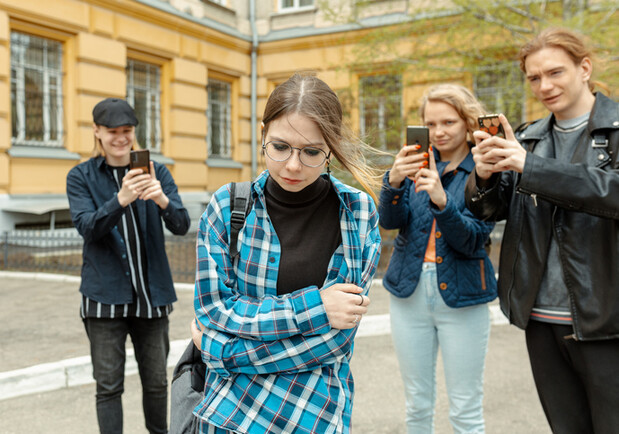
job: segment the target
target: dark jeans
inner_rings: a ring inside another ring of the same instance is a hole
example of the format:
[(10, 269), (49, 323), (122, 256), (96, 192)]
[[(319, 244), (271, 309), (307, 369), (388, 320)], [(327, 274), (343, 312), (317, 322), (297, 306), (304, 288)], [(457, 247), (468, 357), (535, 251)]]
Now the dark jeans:
[(168, 317), (154, 319), (126, 318), (114, 319), (100, 319), (88, 318), (83, 321), (89, 338), (94, 377), (96, 381), (96, 404), (99, 427), (102, 434), (121, 434), (123, 429), (123, 413), (121, 396), (124, 390), (125, 344), (127, 335), (131, 336), (143, 390), (143, 405), (146, 427), (150, 433), (167, 433), (167, 393), (168, 387), (166, 365), (169, 348), (169, 324)]
[(578, 341), (564, 338), (573, 333), (571, 326), (550, 324), (537, 321), (530, 321), (526, 330), (526, 339), (533, 375), (541, 403), (553, 433), (562, 434), (585, 434), (589, 433), (604, 434), (616, 434), (619, 430), (619, 358), (619, 339), (596, 341)]

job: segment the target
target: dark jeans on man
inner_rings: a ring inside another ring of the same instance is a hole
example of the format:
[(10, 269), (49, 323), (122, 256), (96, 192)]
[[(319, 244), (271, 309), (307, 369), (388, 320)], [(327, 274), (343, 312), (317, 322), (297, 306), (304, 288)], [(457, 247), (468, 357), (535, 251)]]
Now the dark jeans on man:
[(578, 341), (565, 337), (574, 334), (571, 326), (550, 324), (532, 320), (528, 325), (526, 331), (526, 339), (533, 375), (541, 403), (553, 433), (560, 434), (617, 434), (619, 430), (619, 339), (588, 341)]
[(143, 390), (143, 405), (146, 427), (150, 433), (167, 433), (167, 393), (168, 387), (166, 366), (169, 349), (169, 324), (168, 317), (154, 319), (129, 318), (107, 319), (85, 318), (84, 323), (89, 338), (94, 377), (96, 381), (96, 404), (99, 427), (102, 434), (120, 434), (123, 429), (123, 413), (121, 396), (124, 390), (125, 346), (127, 334), (131, 336)]

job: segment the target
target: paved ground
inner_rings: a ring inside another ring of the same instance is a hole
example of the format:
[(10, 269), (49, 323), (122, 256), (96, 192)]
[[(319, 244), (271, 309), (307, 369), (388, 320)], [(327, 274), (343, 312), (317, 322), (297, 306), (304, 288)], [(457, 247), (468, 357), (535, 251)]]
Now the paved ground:
[[(45, 278), (20, 277), (7, 273), (0, 273), (0, 376), (10, 371), (87, 355), (88, 343), (78, 313), (79, 298), (78, 283), (71, 279), (51, 281)], [(388, 311), (388, 295), (379, 285), (373, 290), (370, 314), (361, 324), (367, 326), (362, 337), (357, 337), (352, 365), (356, 383), (356, 392), (353, 415), (353, 432), (357, 434), (404, 433), (404, 403), (402, 387), (390, 337), (385, 322)], [(550, 434), (537, 398), (531, 376), (522, 331), (507, 325), (493, 325), (487, 361), (485, 383), (485, 413), (488, 433)], [(97, 433), (94, 403), (94, 383), (62, 388), (50, 392), (29, 394), (8, 399), (0, 398), (0, 434), (20, 433), (83, 434)], [(136, 374), (126, 378), (124, 401), (126, 433), (145, 433), (140, 401), (140, 385)], [(192, 313), (192, 290), (182, 289), (178, 290), (179, 300), (170, 319), (170, 340), (183, 340), (188, 338), (188, 326)], [(436, 434), (452, 433), (447, 417), (448, 408), (440, 367), (436, 423)]]

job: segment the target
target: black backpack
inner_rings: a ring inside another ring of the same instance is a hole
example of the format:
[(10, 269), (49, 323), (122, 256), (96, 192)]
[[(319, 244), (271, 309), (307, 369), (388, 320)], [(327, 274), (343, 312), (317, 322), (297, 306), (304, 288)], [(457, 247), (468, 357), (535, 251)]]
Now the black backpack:
[[(181, 356), (174, 369), (171, 385), (171, 403), (170, 426), (169, 434), (197, 434), (199, 430), (198, 420), (193, 414), (193, 409), (203, 400), (206, 369), (206, 365), (202, 361), (200, 352), (191, 339), (189, 344)], [(230, 256), (235, 264), (239, 254), (237, 245), (238, 235), (244, 224), (246, 217), (251, 209), (251, 183), (247, 181), (239, 183), (231, 183), (230, 196), (231, 209), (229, 242)]]

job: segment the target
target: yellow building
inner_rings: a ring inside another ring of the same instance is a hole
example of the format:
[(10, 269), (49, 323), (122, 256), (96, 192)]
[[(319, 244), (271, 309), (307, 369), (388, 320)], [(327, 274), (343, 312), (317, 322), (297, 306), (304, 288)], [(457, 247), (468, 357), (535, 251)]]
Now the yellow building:
[[(126, 98), (135, 109), (140, 121), (137, 132), (138, 144), (151, 150), (152, 159), (168, 164), (195, 225), (212, 192), (226, 182), (250, 179), (260, 170), (259, 121), (269, 91), (297, 70), (313, 70), (341, 94), (353, 126), (361, 135), (371, 137), (374, 145), (388, 149), (401, 145), (403, 125), (417, 121), (416, 109), (422, 92), (433, 82), (446, 79), (470, 85), (491, 108), (502, 109), (501, 103), (507, 98), (517, 101), (514, 117), (519, 121), (541, 113), (538, 106), (526, 103), (522, 78), (501, 85), (499, 78), (520, 73), (512, 62), (486, 66), (475, 76), (459, 68), (446, 68), (439, 74), (421, 64), (392, 71), (394, 53), (369, 53), (362, 62), (356, 52), (371, 29), (391, 29), (417, 15), (416, 22), (444, 23), (456, 15), (444, 12), (443, 1), (384, 0), (379, 2), (344, 0), (29, 0), (0, 0), (0, 231), (39, 224), (56, 226), (70, 221), (65, 190), (65, 176), (72, 166), (90, 157), (93, 147), (91, 108), (104, 97)], [(414, 50), (410, 40), (402, 40), (398, 45), (402, 50)], [(442, 31), (438, 28), (423, 39), (427, 45)], [(432, 16), (423, 15), (428, 8), (442, 11)]]
[[(65, 190), (66, 173), (77, 163), (90, 157), (93, 149), (92, 107), (104, 97), (126, 98), (135, 109), (140, 121), (137, 135), (140, 146), (149, 148), (153, 159), (167, 164), (196, 220), (208, 199), (208, 193), (224, 183), (249, 178), (252, 158), (250, 147), (251, 37), (229, 24), (238, 22), (236, 12), (212, 2), (203, 3), (204, 11), (218, 19), (197, 18), (177, 10), (164, 1), (38, 0), (0, 0), (0, 210), (0, 231), (38, 222), (57, 224), (69, 220)], [(208, 117), (218, 120), (208, 135)], [(261, 95), (268, 91), (262, 82)]]

